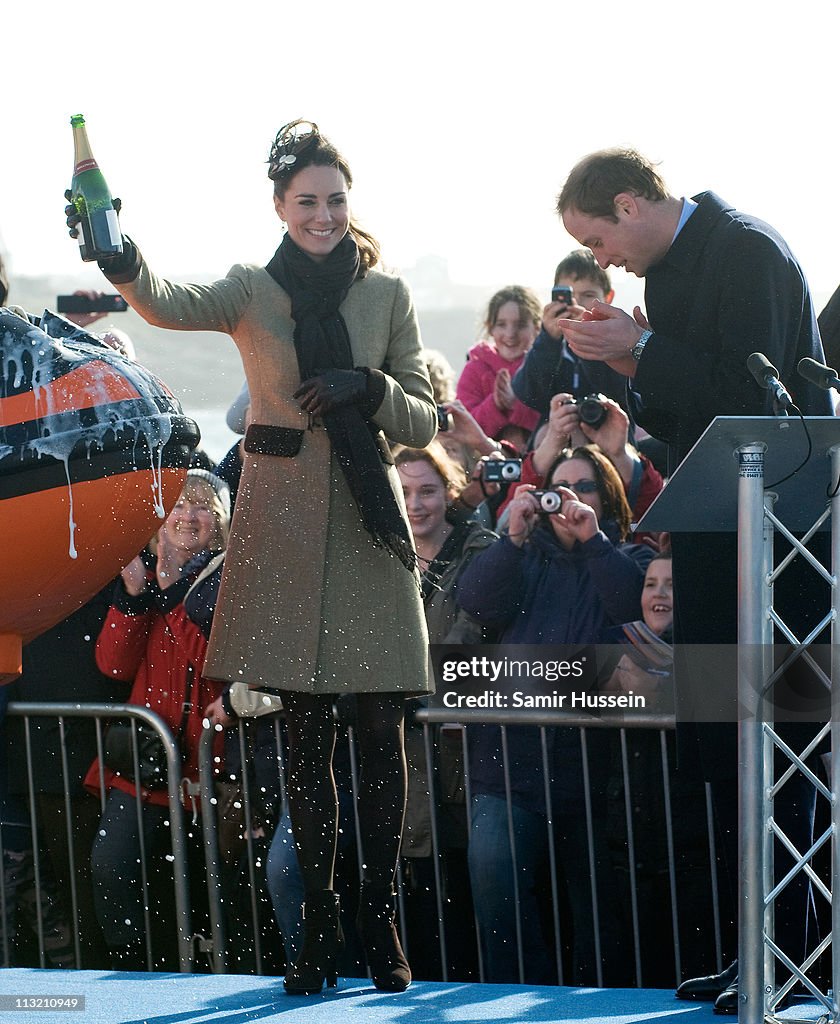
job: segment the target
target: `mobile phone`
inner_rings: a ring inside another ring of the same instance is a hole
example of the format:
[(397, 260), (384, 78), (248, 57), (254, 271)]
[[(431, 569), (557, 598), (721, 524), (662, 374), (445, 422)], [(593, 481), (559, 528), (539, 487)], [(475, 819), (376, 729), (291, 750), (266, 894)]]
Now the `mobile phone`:
[(568, 306), (573, 304), (573, 287), (564, 285), (553, 286), (551, 293), (551, 298), (552, 302), (559, 302)]
[(450, 429), (451, 416), (443, 406), (439, 405), (436, 407), (437, 417), (437, 426), (439, 432), (444, 432)]
[(57, 311), (64, 313), (76, 313), (115, 312), (126, 311), (128, 307), (126, 300), (120, 295), (116, 294), (103, 294), (93, 299), (83, 295), (69, 294), (57, 295)]

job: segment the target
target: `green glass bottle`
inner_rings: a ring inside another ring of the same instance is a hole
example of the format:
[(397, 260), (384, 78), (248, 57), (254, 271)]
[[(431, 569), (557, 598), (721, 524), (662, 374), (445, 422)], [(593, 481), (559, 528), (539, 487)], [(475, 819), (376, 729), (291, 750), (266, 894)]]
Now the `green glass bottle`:
[(84, 117), (78, 114), (71, 117), (74, 143), (74, 170), (71, 185), (71, 200), (80, 216), (79, 235), (80, 254), (83, 261), (94, 261), (119, 255), (123, 252), (121, 231), (109, 188), (92, 153), (86, 131)]

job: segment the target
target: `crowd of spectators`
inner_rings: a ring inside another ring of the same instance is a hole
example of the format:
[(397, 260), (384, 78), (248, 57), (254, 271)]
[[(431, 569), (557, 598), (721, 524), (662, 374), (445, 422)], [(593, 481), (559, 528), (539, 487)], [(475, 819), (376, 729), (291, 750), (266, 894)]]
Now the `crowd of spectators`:
[[(554, 324), (612, 296), (609, 278), (584, 249), (559, 263), (555, 283), (569, 287), (571, 298), (542, 305), (528, 287), (503, 287), (489, 301), (482, 335), (458, 373), (433, 349), (426, 355), (442, 428), (428, 449), (394, 449), (422, 580), (422, 592), (431, 644), (625, 644), (628, 653), (603, 683), (605, 692), (668, 690), (671, 597), (661, 579), (667, 560), (667, 537), (631, 530), (664, 484), (624, 406), (623, 379), (602, 364), (587, 364), (572, 354)], [(464, 745), (460, 726), (412, 724), (412, 701), (406, 740), (410, 786), (402, 849), (403, 913), (416, 977), (439, 977), (437, 890), (441, 887), (451, 977), (477, 978), (479, 953), (486, 981), (558, 982), (562, 974), (576, 984), (632, 984), (633, 925), (628, 916), (626, 828), (618, 731), (523, 725), (469, 725)], [(245, 920), (257, 905), (263, 962), (279, 972), (299, 953), (302, 885), (278, 768), (284, 753), (282, 705), (275, 695), (205, 679), (202, 668), (244, 452), (239, 441), (221, 459), (190, 470), (182, 496), (156, 537), (95, 600), (26, 648), (23, 677), (3, 694), (13, 700), (124, 702), (152, 709), (166, 721), (181, 749), (192, 878), (202, 881), (200, 817), (195, 798), (197, 743), (205, 721), (218, 728), (214, 760), (227, 920), (234, 947), (233, 970), (253, 969), (254, 926)], [(172, 857), (165, 788), (118, 766), (90, 720), (30, 719), (9, 718), (0, 752), (30, 750), (35, 774), (3, 794), (4, 958), (7, 964), (27, 959), (25, 932), (39, 913), (52, 967), (69, 963), (73, 921), (80, 939), (79, 966), (121, 969), (172, 968), (178, 961), (171, 920)], [(646, 811), (637, 826), (647, 837), (638, 865), (644, 891), (641, 942), (651, 968), (645, 980), (662, 982), (660, 941), (670, 936), (671, 914), (661, 886), (669, 868), (658, 829), (666, 812), (654, 784), (657, 736), (638, 734), (633, 741), (633, 777)], [(344, 893), (344, 974), (363, 969), (352, 931), (358, 866), (352, 796), (353, 697), (336, 701), (344, 753), (336, 761), (341, 810), (337, 888)], [(670, 777), (678, 830), (692, 844), (703, 804), (700, 781), (684, 770)], [(694, 973), (714, 968), (714, 944), (694, 930), (683, 967)], [(22, 864), (32, 863), (34, 844), (40, 851), (42, 901), (35, 911), (25, 897)], [(701, 916), (703, 865), (689, 858), (677, 867)], [(249, 417), (245, 387), (232, 405), (227, 424), (243, 434)], [(29, 785), (37, 793), (34, 819), (21, 803)], [(246, 819), (241, 786), (247, 776), (253, 796)], [(206, 912), (206, 897), (192, 885), (196, 913)], [(244, 866), (245, 849), (257, 850), (256, 873)], [(74, 885), (61, 876), (75, 864)]]

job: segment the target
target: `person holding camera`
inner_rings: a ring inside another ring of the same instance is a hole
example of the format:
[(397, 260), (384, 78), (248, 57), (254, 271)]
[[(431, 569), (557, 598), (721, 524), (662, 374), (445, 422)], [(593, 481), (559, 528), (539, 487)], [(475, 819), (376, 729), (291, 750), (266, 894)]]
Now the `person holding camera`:
[(484, 321), (486, 338), (471, 348), (457, 382), (456, 395), (488, 435), (496, 440), (509, 440), (517, 449), (523, 450), (540, 417), (518, 400), (512, 388), (512, 380), (535, 339), (540, 321), (540, 302), (532, 290), (518, 285), (501, 288), (490, 299)]
[[(427, 763), (424, 730), (417, 725), (407, 729), (406, 745), (409, 767), (409, 793), (402, 853), (413, 927), (409, 930), (414, 947), (422, 950), (418, 955), (425, 964), (427, 978), (442, 969), (435, 954), (438, 945), (435, 924), (435, 877), (433, 824), (430, 793), (434, 793), (436, 839), (442, 870), (450, 971), (475, 969), (469, 951), (475, 945), (468, 923), (473, 916), (467, 873), (463, 749), (461, 731), (438, 725), (430, 725), (434, 766)], [(409, 521), (419, 556), (424, 560), (422, 590), (430, 644), (477, 644), (484, 641), (483, 628), (457, 605), (459, 578), (471, 560), (497, 540), (497, 535), (464, 515), (453, 505), (464, 488), (464, 477), (436, 440), (423, 450), (404, 448), (395, 451), (395, 463), (401, 479)]]
[(583, 360), (572, 352), (564, 336), (561, 319), (579, 319), (597, 302), (611, 302), (614, 294), (608, 273), (598, 265), (588, 249), (578, 249), (568, 254), (556, 267), (551, 301), (542, 312), (539, 332), (512, 381), (512, 390), (519, 400), (539, 413), (541, 425), (549, 417), (551, 398), (559, 393), (570, 394), (574, 400), (601, 393), (620, 403), (625, 403), (626, 378), (598, 360)]
[[(523, 457), (516, 480), (537, 486), (553, 463), (564, 450), (588, 444), (597, 444), (619, 473), (632, 514), (633, 521), (638, 521), (662, 489), (663, 479), (652, 463), (629, 442), (630, 419), (618, 403), (601, 394), (587, 396), (577, 400), (571, 394), (562, 392), (551, 397), (548, 420), (537, 430), (533, 449)], [(658, 536), (653, 534), (638, 534), (633, 538), (658, 547)], [(497, 514), (500, 522), (515, 493), (511, 490), (500, 506)]]
[[(403, 734), (406, 696), (428, 692), (427, 639), (414, 548), (387, 442), (423, 447), (436, 432), (435, 408), (410, 292), (402, 279), (379, 270), (380, 245), (350, 214), (349, 194), (353, 178), (347, 162), (313, 122), (298, 119), (279, 129), (267, 160), (275, 211), (287, 233), (267, 266), (238, 265), (216, 283), (181, 285), (157, 278), (129, 237), (120, 257), (99, 264), (134, 309), (151, 323), (176, 329), (217, 331), (231, 336), (242, 355), (251, 408), (237, 508), (208, 649), (206, 672), (211, 678), (278, 690), (283, 700), (290, 746), (288, 797), (306, 894), (302, 951), (283, 979), (290, 994), (313, 994), (337, 983), (336, 960), (344, 941), (333, 880), (337, 830), (337, 798), (331, 766), (335, 741), (334, 700), (343, 693), (357, 694), (357, 731), (364, 768), (357, 804), (366, 863), (357, 922), (375, 987), (403, 991), (412, 977), (395, 928), (395, 876), (406, 797), (406, 773)], [(75, 231), (78, 218), (68, 206), (68, 222)]]
[[(617, 470), (594, 446), (583, 446), (564, 453), (548, 468), (541, 493), (531, 485), (520, 485), (511, 504), (508, 526), (500, 539), (475, 557), (459, 579), (458, 604), (484, 626), (497, 630), (499, 644), (585, 644), (599, 642), (608, 627), (638, 618), (645, 569), (654, 552), (647, 546), (627, 543), (631, 514)], [(547, 859), (546, 808), (539, 738), (532, 727), (512, 726), (506, 730), (512, 806), (508, 809), (501, 735), (498, 726), (482, 725), (468, 730), (472, 801), (468, 857), (484, 965), (489, 982), (518, 981), (511, 842), (516, 852), (526, 983), (556, 982), (551, 966), (551, 937), (544, 934), (545, 898), (539, 880)], [(582, 757), (577, 729), (562, 727), (546, 730), (556, 850), (564, 871), (573, 924), (573, 983), (594, 985), (596, 978), (594, 923), (597, 918), (605, 951), (615, 931), (607, 913), (609, 878), (601, 877), (604, 861), (600, 846), (595, 852), (601, 894), (597, 915), (591, 903)], [(606, 784), (596, 765), (607, 761), (594, 756), (592, 782), (596, 792)], [(513, 818), (513, 837), (508, 837), (508, 812)], [(597, 796), (592, 805), (600, 813)]]

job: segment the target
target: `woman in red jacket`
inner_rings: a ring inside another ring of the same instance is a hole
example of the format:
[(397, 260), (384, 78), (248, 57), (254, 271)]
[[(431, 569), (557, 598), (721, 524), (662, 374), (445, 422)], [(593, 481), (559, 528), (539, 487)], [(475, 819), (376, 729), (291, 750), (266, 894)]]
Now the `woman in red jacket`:
[[(99, 670), (118, 679), (134, 682), (128, 703), (149, 708), (161, 716), (175, 735), (182, 757), (182, 778), (198, 781), (197, 753), (205, 707), (219, 696), (224, 684), (202, 678), (207, 641), (203, 632), (187, 616), (182, 602), (202, 571), (226, 546), (230, 513), (228, 487), (222, 480), (206, 470), (190, 470), (181, 497), (157, 535), (155, 556), (146, 551), (123, 569), (111, 606), (97, 641), (96, 657)], [(142, 815), (136, 813), (136, 786), (129, 772), (96, 761), (92, 764), (84, 783), (93, 792), (107, 791), (106, 804), (92, 851), (92, 869), (97, 915), (116, 968), (146, 968), (143, 886), (140, 869), (141, 828), (153, 909), (158, 895), (160, 908), (171, 902), (167, 889), (154, 883), (170, 877), (167, 787), (141, 787)], [(221, 756), (222, 733), (218, 734), (216, 756)]]

